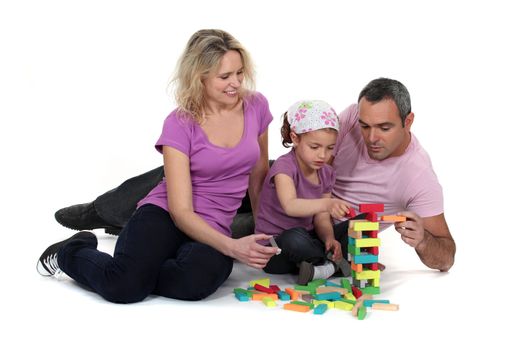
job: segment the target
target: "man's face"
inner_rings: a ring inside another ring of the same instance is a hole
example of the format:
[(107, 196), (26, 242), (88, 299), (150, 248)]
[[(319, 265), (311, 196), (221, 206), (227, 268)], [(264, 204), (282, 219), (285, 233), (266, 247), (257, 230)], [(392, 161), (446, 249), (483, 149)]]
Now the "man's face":
[(405, 121), (405, 127), (403, 127), (396, 104), (392, 99), (385, 99), (375, 103), (372, 103), (363, 98), (359, 102), (359, 122), (361, 129), (361, 133), (366, 145), (370, 158), (377, 160), (381, 160), (402, 155), (410, 142), (410, 128), (412, 124), (414, 115), (410, 112)]

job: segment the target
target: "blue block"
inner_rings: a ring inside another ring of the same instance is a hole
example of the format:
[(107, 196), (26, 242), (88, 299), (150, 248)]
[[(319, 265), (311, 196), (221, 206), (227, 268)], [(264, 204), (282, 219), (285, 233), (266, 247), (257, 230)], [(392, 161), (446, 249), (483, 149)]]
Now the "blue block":
[(313, 313), (319, 315), (325, 313), (328, 308), (328, 305), (326, 304), (318, 304), (314, 309)]
[(277, 291), (278, 298), (281, 300), (285, 301), (289, 301), (290, 299), (290, 295), (287, 293), (283, 291)]
[(369, 254), (360, 254), (362, 255), (357, 255), (352, 257), (352, 262), (353, 260), (354, 264), (360, 264), (377, 263), (378, 261), (378, 257), (377, 255)]
[(326, 281), (325, 285), (328, 286), (338, 287), (341, 288), (341, 285), (340, 284), (329, 281)]
[(325, 293), (317, 294), (315, 297), (316, 300), (337, 300), (341, 299), (341, 297), (340, 293), (336, 292), (328, 292), (330, 293)]
[(373, 304), (377, 303), (388, 304), (390, 303), (389, 300), (365, 300), (364, 299), (363, 306), (367, 307), (371, 307)]
[(244, 302), (245, 301), (249, 301), (250, 299), (246, 294), (242, 293), (235, 293), (235, 297), (240, 301)]

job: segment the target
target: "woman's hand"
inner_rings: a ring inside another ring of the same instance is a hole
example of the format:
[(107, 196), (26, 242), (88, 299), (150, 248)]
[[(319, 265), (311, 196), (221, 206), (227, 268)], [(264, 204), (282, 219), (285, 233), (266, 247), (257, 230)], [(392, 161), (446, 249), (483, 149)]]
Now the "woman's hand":
[(264, 268), (271, 257), (277, 253), (279, 249), (273, 247), (263, 246), (256, 241), (267, 240), (272, 236), (264, 234), (253, 234), (248, 236), (233, 240), (230, 256), (243, 263), (255, 268)]

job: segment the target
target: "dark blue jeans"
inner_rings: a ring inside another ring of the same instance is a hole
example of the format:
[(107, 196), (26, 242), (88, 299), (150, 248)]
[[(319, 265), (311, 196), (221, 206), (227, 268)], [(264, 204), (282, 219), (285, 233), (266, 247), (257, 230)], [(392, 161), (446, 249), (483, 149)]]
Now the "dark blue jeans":
[(145, 205), (137, 210), (119, 235), (113, 257), (106, 253), (98, 251), (96, 238), (89, 240), (74, 240), (63, 247), (58, 253), (58, 263), (61, 269), (76, 281), (90, 288), (109, 301), (119, 303), (129, 303), (141, 301), (151, 293), (170, 298), (186, 300), (200, 300), (212, 294), (221, 286), (231, 273), (233, 265), (233, 260), (207, 245), (194, 241), (176, 227), (168, 212), (154, 205)]
[[(264, 269), (265, 272), (273, 274), (298, 273), (298, 266), (302, 261), (306, 261), (316, 265), (323, 264), (326, 260), (326, 255), (324, 243), (319, 239), (314, 231), (308, 231), (303, 228), (292, 228), (283, 232), (275, 238), (277, 244), (282, 250), (281, 254), (273, 256)], [(342, 256), (346, 260), (348, 253), (348, 220), (333, 226), (335, 239), (341, 244)]]

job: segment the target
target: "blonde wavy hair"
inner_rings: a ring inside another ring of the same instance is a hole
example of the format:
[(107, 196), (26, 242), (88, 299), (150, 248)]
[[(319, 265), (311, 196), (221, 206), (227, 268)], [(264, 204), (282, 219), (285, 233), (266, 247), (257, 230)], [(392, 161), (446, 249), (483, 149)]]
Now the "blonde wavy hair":
[(200, 124), (203, 120), (205, 103), (204, 88), (203, 80), (207, 77), (208, 74), (218, 68), (221, 60), (227, 51), (234, 50), (238, 52), (241, 56), (243, 65), (244, 77), (243, 83), (239, 93), (240, 99), (255, 89), (254, 68), (253, 63), (247, 50), (242, 46), (238, 40), (228, 33), (222, 30), (214, 29), (205, 29), (198, 31), (192, 35), (187, 44), (185, 49), (178, 62), (177, 67), (169, 83), (170, 90), (174, 96), (180, 110)]

